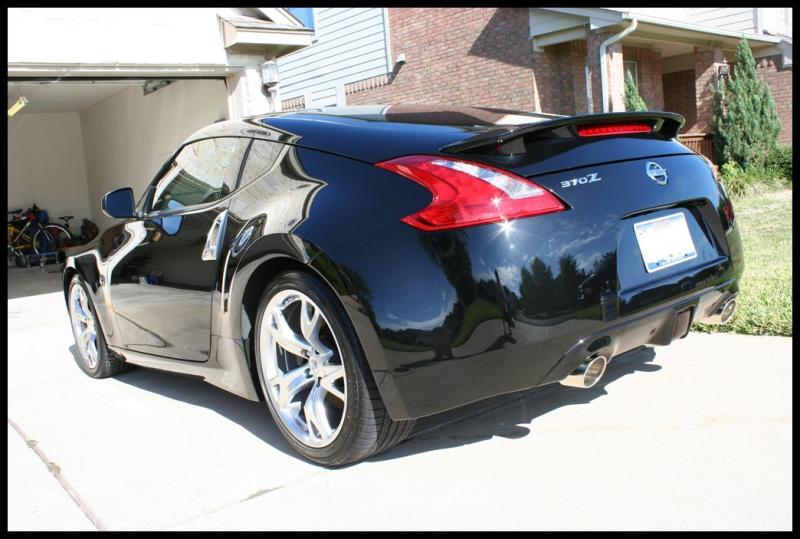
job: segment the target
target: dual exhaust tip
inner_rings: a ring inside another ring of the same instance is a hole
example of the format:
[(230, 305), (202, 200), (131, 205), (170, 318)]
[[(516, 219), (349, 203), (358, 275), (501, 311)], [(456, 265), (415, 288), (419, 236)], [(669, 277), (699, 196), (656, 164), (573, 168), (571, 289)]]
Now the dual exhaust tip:
[(713, 314), (702, 320), (702, 322), (712, 324), (725, 324), (730, 321), (736, 311), (737, 306), (736, 297), (731, 297), (719, 305)]
[[(563, 379), (558, 382), (565, 386), (586, 389), (593, 387), (601, 379), (605, 372), (609, 360), (604, 356), (597, 356), (585, 359), (579, 366)], [(704, 321), (708, 323), (723, 324), (727, 323), (733, 316), (737, 308), (736, 298), (732, 297), (720, 305), (713, 315)]]
[(602, 377), (604, 374), (609, 360), (604, 356), (597, 356), (592, 358), (588, 358), (567, 376), (558, 383), (565, 386), (586, 389), (593, 387)]

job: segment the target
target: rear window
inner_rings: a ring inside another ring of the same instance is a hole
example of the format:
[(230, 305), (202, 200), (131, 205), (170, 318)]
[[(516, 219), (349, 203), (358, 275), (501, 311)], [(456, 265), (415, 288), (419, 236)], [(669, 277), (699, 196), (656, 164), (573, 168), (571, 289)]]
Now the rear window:
[(249, 151), (240, 182), (240, 187), (244, 186), (267, 175), (271, 171), (283, 148), (283, 144), (259, 140), (254, 140), (252, 145)]

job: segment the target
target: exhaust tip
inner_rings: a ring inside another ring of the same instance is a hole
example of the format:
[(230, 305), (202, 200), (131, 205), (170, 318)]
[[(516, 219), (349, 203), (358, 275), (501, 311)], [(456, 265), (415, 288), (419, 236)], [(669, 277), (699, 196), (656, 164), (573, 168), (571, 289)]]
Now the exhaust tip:
[(736, 311), (737, 305), (736, 296), (730, 297), (719, 305), (712, 314), (701, 320), (705, 323), (714, 324), (725, 324), (730, 321)]
[(595, 385), (603, 376), (609, 360), (604, 356), (598, 356), (586, 360), (579, 365), (573, 372), (559, 382), (563, 385), (570, 387), (574, 387), (586, 389)]
[(720, 323), (724, 324), (728, 322), (733, 316), (736, 310), (737, 305), (734, 297), (724, 304), (720, 310)]

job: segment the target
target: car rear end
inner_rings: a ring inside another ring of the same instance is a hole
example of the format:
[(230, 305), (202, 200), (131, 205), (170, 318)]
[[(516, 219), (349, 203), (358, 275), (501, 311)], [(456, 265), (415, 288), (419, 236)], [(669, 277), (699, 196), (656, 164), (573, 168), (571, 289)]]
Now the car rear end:
[[(426, 338), (409, 339), (410, 332), (382, 330), (381, 341), (399, 394), (413, 395), (402, 405), (409, 417), (417, 417), (497, 394), (554, 382), (590, 387), (599, 377), (608, 359), (642, 345), (666, 345), (687, 335), (694, 321), (724, 322), (732, 315), (744, 262), (733, 208), (709, 161), (675, 140), (683, 118), (668, 113), (627, 113), (565, 118), (497, 133), (482, 134), (427, 155), (400, 156), (377, 165), (405, 177), (431, 192), (432, 204), (406, 216), (402, 221), (435, 249), (439, 245), (451, 254), (439, 254), (441, 268), (461, 264), (461, 277), (448, 276), (464, 313), (450, 316)], [(434, 357), (426, 362), (412, 352), (413, 344), (431, 349)], [(486, 304), (482, 314), (470, 306), (480, 300)]]

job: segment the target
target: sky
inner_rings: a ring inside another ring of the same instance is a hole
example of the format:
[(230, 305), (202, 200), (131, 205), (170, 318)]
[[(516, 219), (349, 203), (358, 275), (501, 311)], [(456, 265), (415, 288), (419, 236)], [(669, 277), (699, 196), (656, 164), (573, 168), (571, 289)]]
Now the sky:
[(288, 11), (297, 18), (308, 28), (313, 28), (313, 19), (312, 8), (303, 8), (293, 7), (291, 8), (287, 8)]

